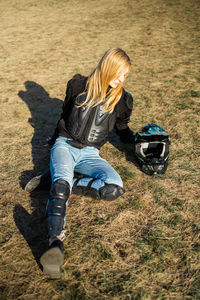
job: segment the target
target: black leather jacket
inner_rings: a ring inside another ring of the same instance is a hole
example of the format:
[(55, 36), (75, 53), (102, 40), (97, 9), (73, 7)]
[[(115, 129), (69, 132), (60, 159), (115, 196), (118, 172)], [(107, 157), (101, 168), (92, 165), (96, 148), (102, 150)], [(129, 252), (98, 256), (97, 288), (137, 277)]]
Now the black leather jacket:
[(94, 107), (84, 108), (86, 107), (78, 107), (75, 105), (83, 102), (85, 98), (85, 95), (79, 96), (85, 89), (87, 78), (77, 73), (67, 84), (66, 95), (63, 107), (63, 111), (52, 139), (53, 144), (57, 136), (63, 136), (72, 139), (71, 144), (78, 148), (82, 148), (86, 146), (93, 146), (99, 149), (107, 141), (109, 132), (115, 129), (120, 138), (124, 142), (132, 142), (133, 138), (133, 132), (129, 129), (128, 124), (132, 110), (133, 104), (133, 99), (130, 93), (127, 92), (123, 89), (122, 95), (115, 107), (113, 113), (103, 113), (101, 105)]

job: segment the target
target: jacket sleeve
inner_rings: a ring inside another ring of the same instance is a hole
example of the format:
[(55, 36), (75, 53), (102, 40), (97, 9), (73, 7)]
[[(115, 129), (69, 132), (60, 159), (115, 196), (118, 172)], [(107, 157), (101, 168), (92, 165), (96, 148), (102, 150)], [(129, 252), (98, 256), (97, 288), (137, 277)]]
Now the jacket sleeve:
[(125, 92), (125, 93), (122, 100), (121, 105), (119, 108), (119, 113), (115, 124), (115, 128), (116, 132), (119, 136), (121, 141), (125, 143), (132, 143), (134, 140), (134, 132), (130, 129), (128, 125), (132, 111), (133, 107), (133, 98), (131, 94), (127, 92)]
[(48, 144), (52, 146), (55, 142), (56, 138), (57, 140), (59, 130), (58, 129), (58, 125), (60, 121), (60, 119), (64, 118), (65, 115), (66, 117), (67, 112), (68, 114), (70, 104), (70, 100), (72, 96), (72, 88), (71, 83), (69, 80), (67, 85), (65, 99), (63, 105), (62, 114), (61, 112), (61, 117), (58, 122), (54, 132), (51, 138), (49, 139)]
[(71, 81), (68, 81), (68, 83), (66, 89), (65, 100), (64, 98), (63, 108), (61, 116), (62, 119), (68, 112), (69, 106), (70, 108), (71, 101), (70, 101), (72, 97), (72, 88)]

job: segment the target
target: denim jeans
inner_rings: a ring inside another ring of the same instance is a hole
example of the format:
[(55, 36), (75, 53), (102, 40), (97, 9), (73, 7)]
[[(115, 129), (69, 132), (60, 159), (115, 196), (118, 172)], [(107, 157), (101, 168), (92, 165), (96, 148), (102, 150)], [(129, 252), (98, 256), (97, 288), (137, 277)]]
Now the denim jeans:
[(87, 186), (92, 179), (96, 179), (92, 183), (91, 187), (97, 189), (98, 191), (103, 187), (105, 183), (110, 184), (115, 184), (123, 188), (123, 184), (120, 176), (114, 169), (107, 161), (100, 157), (98, 149), (94, 147), (88, 146), (81, 149), (75, 148), (67, 142), (71, 139), (59, 136), (51, 150), (50, 171), (51, 171), (52, 183), (60, 179), (67, 181), (70, 185), (71, 190), (74, 182), (75, 182), (76, 178), (74, 178), (74, 172), (78, 172), (84, 176), (79, 180), (77, 185), (83, 186)]

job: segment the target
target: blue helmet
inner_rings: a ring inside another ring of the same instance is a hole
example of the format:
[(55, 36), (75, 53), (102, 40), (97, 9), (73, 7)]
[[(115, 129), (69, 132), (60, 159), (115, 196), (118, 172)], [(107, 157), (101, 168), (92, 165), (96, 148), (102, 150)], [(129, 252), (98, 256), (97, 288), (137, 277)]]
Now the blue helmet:
[(137, 160), (138, 164), (143, 172), (149, 175), (158, 174), (164, 174), (167, 168), (168, 163), (169, 151), (170, 141), (169, 134), (165, 132), (163, 128), (156, 124), (152, 123), (142, 127), (141, 131), (137, 132), (135, 136), (134, 151), (135, 156)]

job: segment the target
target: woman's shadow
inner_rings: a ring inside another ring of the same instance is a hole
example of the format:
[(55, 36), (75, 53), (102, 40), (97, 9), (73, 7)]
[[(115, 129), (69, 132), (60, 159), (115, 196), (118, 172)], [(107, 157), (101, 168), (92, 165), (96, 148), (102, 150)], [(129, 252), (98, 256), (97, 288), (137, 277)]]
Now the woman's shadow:
[[(49, 162), (49, 149), (45, 145), (47, 136), (52, 136), (61, 112), (63, 101), (57, 98), (51, 98), (46, 90), (40, 85), (32, 81), (25, 81), (25, 91), (19, 91), (18, 95), (27, 105), (31, 113), (31, 117), (28, 121), (34, 129), (34, 133), (31, 141), (32, 147), (32, 152), (33, 170), (27, 170), (23, 171), (19, 179), (21, 187), (24, 188), (27, 182), (33, 177), (43, 172), (48, 168)], [(30, 247), (38, 265), (41, 267), (39, 263), (39, 259), (41, 255), (47, 247), (46, 223), (45, 210), (46, 204), (48, 197), (48, 191), (36, 191), (31, 193), (30, 192), (31, 202), (31, 214), (28, 213), (20, 203), (16, 204), (13, 212), (14, 220), (18, 228)]]

